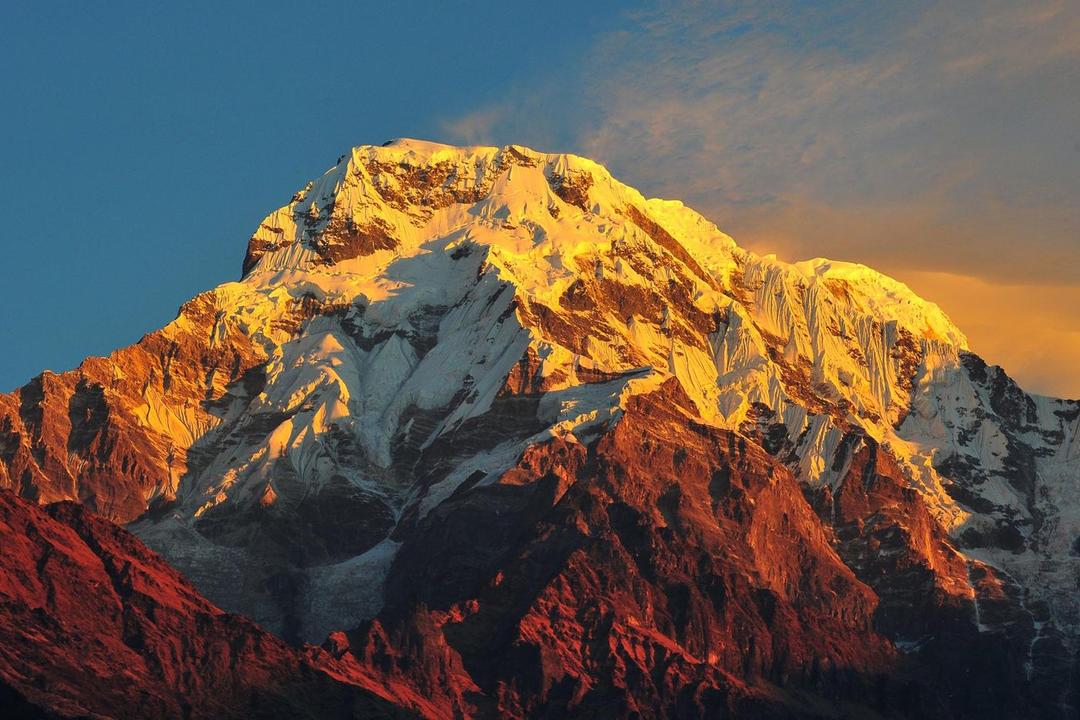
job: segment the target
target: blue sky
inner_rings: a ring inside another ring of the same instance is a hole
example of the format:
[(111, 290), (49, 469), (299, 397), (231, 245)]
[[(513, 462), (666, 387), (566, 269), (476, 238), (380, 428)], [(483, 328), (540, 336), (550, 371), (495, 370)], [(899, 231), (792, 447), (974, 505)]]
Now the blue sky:
[(682, 198), (708, 215), (746, 247), (792, 259), (823, 255), (864, 262), (890, 272), (944, 306), (991, 361), (1001, 362), (1032, 389), (1080, 396), (1080, 92), (1080, 14), (1075, 3), (988, 1), (947, 3), (427, 3), (30, 3), (6, 8), (1, 34), (0, 211), (8, 221), (0, 277), (9, 299), (0, 320), (0, 391), (18, 386), (42, 369), (67, 370), (89, 354), (104, 354), (163, 324), (196, 292), (238, 276), (247, 238), (260, 219), (351, 146), (407, 135), (454, 142), (515, 143), (592, 155), (648, 194)]
[(598, 33), (616, 26), (614, 4), (586, 3), (565, 12), (507, 12), (494, 3), (123, 3), (8, 3), (0, 29), (0, 95), (7, 99), (0, 115), (0, 211), (8, 220), (0, 278), (8, 298), (0, 329), (8, 350), (0, 355), (0, 392), (20, 385), (42, 369), (67, 370), (89, 354), (104, 354), (171, 320), (180, 304), (202, 290), (238, 277), (247, 239), (259, 220), (351, 146), (403, 136), (438, 137), (446, 120), (503, 97), (520, 75), (555, 71)]

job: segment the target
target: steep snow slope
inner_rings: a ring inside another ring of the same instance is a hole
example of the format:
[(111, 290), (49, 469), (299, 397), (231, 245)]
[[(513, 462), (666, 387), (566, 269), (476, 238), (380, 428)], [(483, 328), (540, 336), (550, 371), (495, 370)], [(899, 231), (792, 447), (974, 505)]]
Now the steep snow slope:
[[(134, 530), (188, 574), (210, 598), (291, 636), (314, 639), (372, 616), (385, 600), (381, 584), (410, 530), (449, 498), (498, 482), (528, 448), (552, 439), (586, 445), (617, 423), (629, 401), (676, 378), (702, 425), (739, 431), (782, 460), (814, 497), (839, 496), (861, 449), (881, 448), (951, 540), (943, 554), (960, 558), (965, 578), (943, 573), (942, 592), (979, 608), (982, 594), (1011, 593), (1028, 629), (1028, 661), (1034, 669), (1043, 651), (1058, 657), (1077, 631), (1078, 431), (1080, 404), (1025, 395), (1004, 373), (967, 352), (965, 337), (936, 306), (868, 267), (821, 259), (792, 264), (746, 252), (696, 212), (677, 202), (647, 199), (589, 160), (513, 146), (460, 148), (401, 139), (381, 147), (357, 147), (260, 224), (248, 245), (243, 278), (198, 296), (168, 327), (105, 359), (90, 359), (76, 372), (44, 376), (0, 402), (0, 482), (42, 500), (77, 498), (122, 521), (142, 516)], [(1015, 617), (979, 623), (993, 633)]]

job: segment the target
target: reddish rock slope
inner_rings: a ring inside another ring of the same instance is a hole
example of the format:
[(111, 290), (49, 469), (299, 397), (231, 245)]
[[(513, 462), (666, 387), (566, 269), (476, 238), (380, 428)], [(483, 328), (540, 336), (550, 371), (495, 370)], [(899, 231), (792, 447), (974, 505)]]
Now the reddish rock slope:
[(69, 502), (39, 508), (0, 490), (0, 681), (3, 710), (27, 717), (49, 716), (111, 718), (363, 718), (412, 716), (387, 699), (390, 694), (354, 670), (351, 685), (332, 678), (335, 664), (324, 653), (294, 649), (239, 616), (225, 614), (205, 600), (177, 573), (129, 533)]

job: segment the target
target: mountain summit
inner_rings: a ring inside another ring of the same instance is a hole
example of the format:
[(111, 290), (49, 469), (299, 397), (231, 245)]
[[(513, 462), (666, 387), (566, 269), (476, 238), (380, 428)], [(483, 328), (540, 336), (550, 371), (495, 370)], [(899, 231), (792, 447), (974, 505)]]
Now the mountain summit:
[(705, 716), (726, 710), (781, 717), (871, 712), (904, 717), (1068, 717), (1077, 704), (1077, 640), (1080, 635), (1080, 403), (1030, 395), (967, 349), (966, 338), (937, 306), (867, 266), (821, 259), (792, 264), (750, 253), (680, 202), (645, 198), (589, 159), (514, 146), (461, 148), (414, 140), (355, 148), (261, 222), (247, 245), (242, 279), (196, 296), (168, 326), (105, 358), (90, 358), (71, 373), (45, 373), (0, 401), (0, 485), (41, 503), (70, 499), (130, 528), (220, 607), (243, 614), (290, 641), (324, 641), (337, 659), (433, 699), (422, 714), (508, 715)]

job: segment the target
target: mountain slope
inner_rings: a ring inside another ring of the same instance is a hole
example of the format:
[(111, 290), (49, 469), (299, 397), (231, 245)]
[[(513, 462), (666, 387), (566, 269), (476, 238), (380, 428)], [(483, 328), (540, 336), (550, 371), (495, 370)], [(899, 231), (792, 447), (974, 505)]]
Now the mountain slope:
[[(107, 358), (89, 358), (76, 372), (43, 375), (0, 401), (0, 483), (40, 502), (73, 499), (131, 527), (216, 602), (292, 639), (320, 640), (333, 631), (357, 626), (362, 654), (403, 634), (437, 644), (459, 681), (445, 702), (480, 711), (496, 697), (516, 714), (581, 702), (612, 669), (541, 644), (538, 686), (510, 691), (498, 668), (470, 667), (470, 643), (483, 643), (494, 659), (515, 654), (533, 617), (526, 609), (558, 589), (553, 577), (596, 600), (612, 591), (571, 572), (574, 562), (616, 564), (634, 558), (634, 569), (614, 574), (618, 590), (650, 597), (684, 586), (694, 621), (664, 611), (644, 624), (654, 643), (696, 661), (670, 679), (670, 693), (634, 684), (601, 695), (622, 705), (669, 703), (694, 682), (759, 698), (764, 682), (858, 696), (857, 685), (822, 683), (820, 663), (871, 668), (993, 710), (1011, 697), (1031, 699), (1050, 718), (1075, 702), (1076, 603), (1080, 403), (1025, 395), (1001, 370), (982, 363), (944, 313), (900, 284), (863, 266), (824, 260), (790, 264), (746, 251), (682, 203), (646, 199), (588, 159), (521, 148), (461, 148), (404, 140), (355, 149), (262, 222), (248, 244), (243, 278), (198, 296), (167, 326)], [(595, 458), (667, 408), (680, 408), (659, 445), (688, 448), (682, 461), (721, 471), (735, 462), (725, 443), (761, 448), (753, 473), (784, 477), (789, 506), (776, 517), (752, 504), (729, 517), (722, 502), (655, 475), (631, 493), (622, 483), (650, 461), (650, 440), (620, 458), (619, 482), (605, 487)], [(785, 544), (746, 564), (691, 573), (635, 548), (619, 527), (652, 548), (663, 538), (672, 559), (695, 553), (715, 559), (728, 547), (755, 548), (754, 521), (812, 550), (809, 587), (844, 577), (844, 602), (855, 602), (867, 658), (829, 649), (853, 647), (843, 626), (820, 635), (788, 621), (762, 635), (735, 627), (808, 611), (822, 596), (779, 591), (772, 583), (802, 553)], [(597, 529), (596, 549), (536, 551), (540, 537), (493, 534), (486, 549), (469, 538), (475, 521), (523, 513), (530, 506), (528, 521)], [(430, 616), (483, 597), (512, 554), (535, 554), (550, 577), (526, 579), (498, 620), (452, 622)], [(975, 649), (1001, 661), (981, 670), (1013, 694), (977, 697), (936, 685), (945, 676), (970, 685), (970, 671), (937, 673)], [(699, 604), (711, 577), (723, 577), (739, 608), (755, 602), (752, 622)], [(616, 646), (635, 633), (644, 609), (617, 602), (605, 631)], [(803, 657), (778, 663), (746, 647), (750, 639), (789, 649), (808, 643)], [(434, 574), (427, 589), (403, 581), (433, 558), (465, 575)], [(580, 671), (551, 696), (553, 658)], [(567, 456), (543, 472), (521, 464), (556, 447)], [(532, 488), (549, 508), (541, 512), (505, 486)], [(573, 500), (628, 509), (600, 515)], [(958, 709), (927, 700), (926, 713)]]
[(5, 549), (0, 561), (0, 683), (6, 690), (5, 708), (34, 716), (191, 718), (256, 717), (411, 717), (381, 685), (360, 672), (349, 673), (349, 684), (333, 679), (328, 672), (344, 677), (330, 657), (294, 649), (241, 617), (227, 615), (207, 602), (174, 570), (130, 534), (78, 506), (65, 502), (40, 509), (0, 490), (0, 535)]

